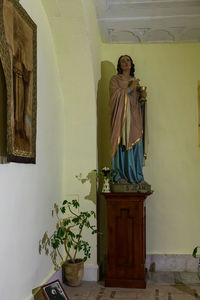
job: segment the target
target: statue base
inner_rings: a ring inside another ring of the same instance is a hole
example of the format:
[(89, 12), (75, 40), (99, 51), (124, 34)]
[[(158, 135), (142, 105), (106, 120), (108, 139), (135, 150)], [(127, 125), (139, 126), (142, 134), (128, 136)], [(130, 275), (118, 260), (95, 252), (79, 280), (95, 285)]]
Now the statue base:
[(152, 186), (147, 183), (131, 184), (119, 184), (115, 183), (117, 184), (111, 184), (111, 191), (115, 193), (115, 192), (124, 193), (135, 193), (147, 193), (152, 192), (151, 187)]
[[(124, 192), (118, 192), (114, 193), (103, 193), (106, 200), (107, 212), (107, 268), (105, 286), (110, 287), (137, 288), (146, 288), (146, 271), (145, 267), (146, 253), (146, 214), (145, 199), (153, 192)], [(131, 185), (122, 185), (125, 186), (133, 186)]]

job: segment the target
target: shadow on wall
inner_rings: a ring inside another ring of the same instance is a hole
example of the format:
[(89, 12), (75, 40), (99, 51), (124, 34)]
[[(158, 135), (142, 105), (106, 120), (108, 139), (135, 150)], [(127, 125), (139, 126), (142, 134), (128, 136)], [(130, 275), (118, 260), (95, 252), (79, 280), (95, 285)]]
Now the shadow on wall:
[(96, 203), (96, 172), (94, 171), (92, 171), (88, 173), (86, 177), (83, 178), (83, 176), (81, 172), (80, 174), (75, 176), (77, 180), (78, 180), (83, 184), (87, 183), (88, 181), (90, 184), (90, 189), (89, 194), (84, 197), (84, 199), (92, 201), (95, 205)]
[(97, 100), (97, 134), (98, 156), (98, 168), (101, 169), (106, 166), (110, 167), (111, 165), (110, 148), (110, 118), (109, 95), (109, 85), (110, 79), (116, 72), (115, 66), (110, 62), (108, 61), (103, 61), (101, 64), (101, 78), (98, 85)]
[[(109, 95), (109, 83), (111, 78), (116, 72), (116, 68), (111, 62), (107, 61), (103, 61), (101, 64), (101, 78), (98, 85), (97, 100), (97, 135), (98, 157), (98, 169), (100, 170), (104, 167), (111, 167), (110, 142), (110, 118)], [(107, 255), (107, 234), (106, 211), (106, 205), (104, 197), (98, 193), (97, 202), (97, 218), (98, 230), (104, 234), (98, 236), (98, 260), (100, 280), (101, 279), (105, 278), (106, 267)], [(100, 180), (99, 189), (99, 193), (102, 188), (102, 183)]]

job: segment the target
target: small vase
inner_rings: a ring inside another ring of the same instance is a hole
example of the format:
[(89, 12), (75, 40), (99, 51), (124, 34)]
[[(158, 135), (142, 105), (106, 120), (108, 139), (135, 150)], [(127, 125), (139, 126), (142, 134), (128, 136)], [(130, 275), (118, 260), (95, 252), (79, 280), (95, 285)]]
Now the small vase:
[(110, 179), (108, 178), (104, 178), (102, 192), (105, 193), (110, 193)]

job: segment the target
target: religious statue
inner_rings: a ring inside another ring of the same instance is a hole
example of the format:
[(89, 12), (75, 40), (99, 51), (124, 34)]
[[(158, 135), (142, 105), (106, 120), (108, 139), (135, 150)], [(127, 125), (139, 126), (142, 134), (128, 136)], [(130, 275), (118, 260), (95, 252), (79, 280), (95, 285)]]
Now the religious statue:
[(127, 55), (121, 55), (118, 61), (117, 70), (118, 74), (113, 76), (110, 81), (110, 95), (111, 117), (111, 145), (112, 167), (114, 169), (119, 169), (119, 173), (114, 177), (114, 183), (123, 184), (145, 184), (142, 167), (143, 167), (144, 152), (143, 149), (143, 128), (142, 107), (147, 95), (145, 87), (141, 87), (139, 82), (140, 80), (134, 77), (135, 69), (132, 58)]

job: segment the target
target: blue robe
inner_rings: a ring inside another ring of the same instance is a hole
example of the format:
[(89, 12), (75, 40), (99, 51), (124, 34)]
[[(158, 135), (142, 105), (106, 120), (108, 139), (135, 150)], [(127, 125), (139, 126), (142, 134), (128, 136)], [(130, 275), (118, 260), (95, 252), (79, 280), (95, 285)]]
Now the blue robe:
[(130, 183), (138, 183), (144, 180), (142, 168), (143, 166), (143, 143), (142, 138), (137, 144), (133, 146), (131, 150), (124, 150), (124, 148), (121, 143), (118, 147), (114, 157), (112, 160), (112, 168), (114, 169), (119, 168), (119, 172), (115, 177), (113, 182), (117, 182), (120, 178), (125, 180)]

